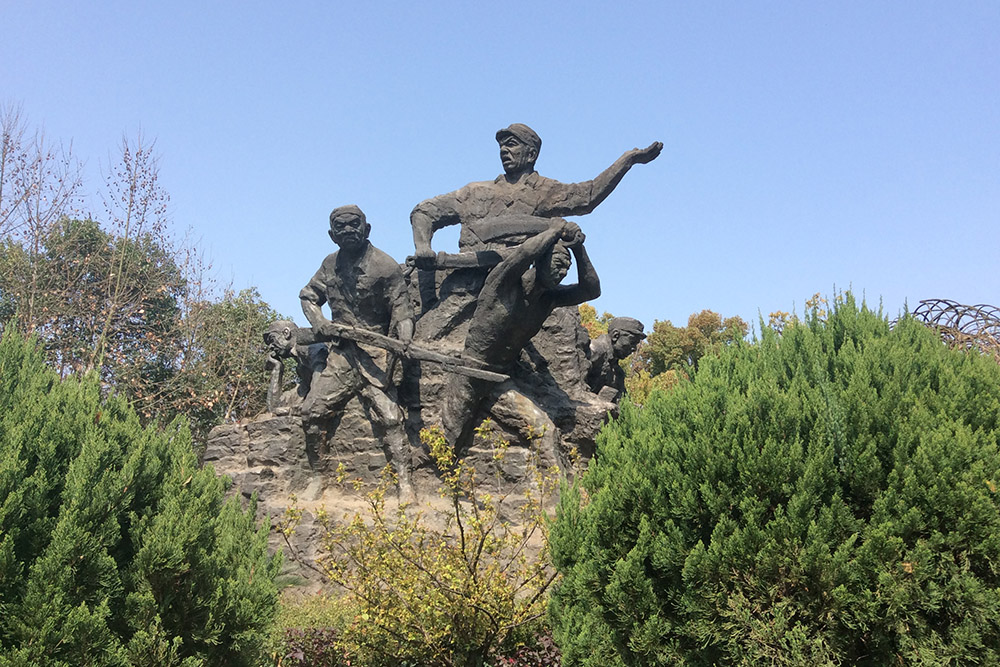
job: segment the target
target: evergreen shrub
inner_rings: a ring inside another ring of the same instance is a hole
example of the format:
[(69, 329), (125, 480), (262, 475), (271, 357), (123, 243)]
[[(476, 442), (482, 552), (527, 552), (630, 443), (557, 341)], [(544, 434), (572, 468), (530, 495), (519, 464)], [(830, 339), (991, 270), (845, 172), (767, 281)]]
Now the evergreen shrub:
[(275, 580), (280, 562), (267, 554), (267, 527), (256, 527), (253, 506), (244, 511), (236, 498), (225, 500), (225, 483), (209, 468), (199, 468), (187, 426), (179, 420), (161, 429), (143, 428), (128, 402), (114, 395), (104, 400), (96, 377), (61, 381), (45, 367), (43, 353), (9, 329), (0, 341), (0, 665), (142, 665), (146, 666), (257, 665), (266, 653), (267, 632), (278, 601)]
[(905, 316), (894, 327), (848, 295), (827, 317), (817, 312), (779, 333), (764, 327), (759, 341), (735, 344), (702, 360), (696, 376), (667, 393), (655, 392), (641, 410), (626, 403), (619, 418), (600, 433), (597, 456), (581, 485), (563, 494), (550, 542), (554, 563), (565, 576), (550, 600), (550, 613), (565, 665), (879, 665), (1000, 664), (1000, 366), (977, 353), (949, 350), (924, 326)]

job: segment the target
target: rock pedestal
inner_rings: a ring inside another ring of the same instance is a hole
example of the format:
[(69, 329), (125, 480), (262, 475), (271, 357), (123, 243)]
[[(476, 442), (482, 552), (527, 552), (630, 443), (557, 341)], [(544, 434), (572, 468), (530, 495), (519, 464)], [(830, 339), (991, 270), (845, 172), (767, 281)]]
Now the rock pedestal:
[[(388, 460), (358, 399), (351, 399), (337, 423), (331, 422), (327, 440), (314, 451), (308, 451), (301, 419), (296, 414), (262, 414), (250, 422), (216, 427), (209, 435), (204, 460), (220, 474), (230, 477), (239, 493), (247, 497), (257, 494), (259, 513), (277, 525), (292, 502), (303, 511), (301, 523), (290, 543), (298, 558), (313, 563), (321, 550), (314, 514), (322, 507), (333, 517), (365, 507), (360, 493), (336, 480), (340, 465), (347, 480), (360, 480), (365, 487), (375, 485)], [(535, 447), (542, 466), (558, 465), (562, 474), (573, 476), (593, 453), (596, 434), (613, 405), (600, 400), (585, 387), (587, 338), (574, 307), (556, 310), (523, 354), (511, 376), (516, 397), (483, 411), (476, 419), (490, 418), (497, 433), (511, 443), (496, 492), (511, 491), (529, 482), (529, 449)], [(438, 424), (442, 390), (448, 378), (439, 365), (406, 363), (398, 393), (408, 415), (406, 428), (410, 443), (410, 464), (416, 503), (432, 508), (439, 504), (440, 479), (420, 438), (420, 430)], [(466, 323), (437, 338), (418, 327), (417, 342), (448, 354), (460, 352)], [(478, 439), (464, 456), (480, 470), (492, 461), (492, 447)], [(289, 566), (316, 586), (323, 582), (320, 574), (292, 562)], [(288, 550), (283, 537), (272, 530), (272, 544)]]

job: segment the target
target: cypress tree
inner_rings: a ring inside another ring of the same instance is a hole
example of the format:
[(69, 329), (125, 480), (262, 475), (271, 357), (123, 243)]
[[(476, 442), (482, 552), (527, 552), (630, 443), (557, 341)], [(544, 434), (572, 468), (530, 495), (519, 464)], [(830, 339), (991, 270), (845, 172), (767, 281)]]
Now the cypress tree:
[(655, 393), (641, 410), (627, 403), (599, 437), (597, 457), (579, 488), (563, 494), (551, 537), (553, 560), (565, 577), (550, 602), (556, 637), (567, 665), (787, 665), (1000, 664), (1000, 367), (989, 357), (947, 349), (931, 330), (905, 316), (894, 326), (849, 296), (825, 319), (816, 313), (779, 333), (764, 327), (759, 341), (736, 344), (703, 359), (695, 377), (668, 393)]
[(104, 399), (95, 376), (61, 381), (46, 366), (37, 346), (8, 331), (0, 341), (0, 665), (252, 665), (262, 656), (264, 637), (275, 611), (278, 559), (267, 554), (267, 528), (255, 526), (253, 504), (243, 511), (237, 498), (225, 499), (226, 484), (209, 468), (199, 468), (186, 424), (179, 419), (162, 428), (143, 427), (127, 401), (114, 395)]

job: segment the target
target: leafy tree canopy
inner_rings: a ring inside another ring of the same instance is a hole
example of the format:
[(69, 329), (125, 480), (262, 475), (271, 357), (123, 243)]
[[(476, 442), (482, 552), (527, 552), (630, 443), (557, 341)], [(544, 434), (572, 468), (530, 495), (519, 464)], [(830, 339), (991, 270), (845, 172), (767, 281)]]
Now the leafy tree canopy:
[(69, 151), (48, 144), (38, 132), (32, 138), (16, 109), (0, 109), (0, 325), (36, 336), (44, 343), (50, 365), (62, 376), (96, 370), (105, 385), (132, 399), (142, 418), (168, 420), (179, 413), (188, 416), (197, 436), (204, 436), (212, 425), (256, 415), (263, 406), (268, 377), (263, 367), (267, 356), (260, 333), (278, 316), (254, 289), (218, 292), (212, 286), (204, 259), (189, 245), (174, 242), (167, 219), (167, 194), (158, 183), (158, 159), (149, 141), (123, 139), (116, 162), (110, 167), (101, 195), (105, 205), (101, 220), (76, 218), (83, 185), (78, 164)]
[(710, 310), (704, 310), (690, 316), (686, 327), (676, 327), (669, 321), (655, 321), (652, 332), (639, 352), (644, 365), (653, 377), (667, 371), (675, 371), (685, 374), (697, 369), (700, 360), (708, 353), (719, 350), (723, 346), (745, 338), (749, 328), (747, 323), (737, 316), (724, 319), (720, 314)]
[(613, 317), (610, 313), (606, 312), (598, 316), (595, 308), (588, 303), (585, 303), (578, 306), (578, 310), (582, 326), (587, 330), (590, 339), (595, 339), (608, 332), (608, 324)]

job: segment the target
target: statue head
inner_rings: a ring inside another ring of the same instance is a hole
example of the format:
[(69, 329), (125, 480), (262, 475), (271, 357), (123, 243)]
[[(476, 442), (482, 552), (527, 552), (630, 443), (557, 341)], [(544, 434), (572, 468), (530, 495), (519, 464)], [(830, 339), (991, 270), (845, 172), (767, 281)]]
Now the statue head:
[(500, 157), (505, 173), (512, 176), (533, 171), (541, 146), (541, 139), (529, 126), (520, 123), (516, 123), (497, 131), (496, 139), (500, 146)]
[(536, 264), (536, 276), (538, 281), (546, 287), (551, 288), (557, 286), (566, 276), (572, 263), (570, 251), (563, 242), (559, 241), (554, 244), (550, 250), (540, 257)]
[(610, 320), (608, 326), (608, 334), (611, 340), (614, 355), (616, 359), (624, 359), (634, 352), (639, 344), (645, 337), (643, 324), (639, 320), (628, 317), (617, 317)]
[(346, 205), (335, 208), (330, 215), (330, 229), (329, 234), (332, 240), (341, 248), (349, 251), (360, 249), (366, 244), (370, 231), (370, 226), (367, 222), (365, 215), (357, 205)]
[(276, 358), (280, 359), (290, 357), (293, 348), (295, 344), (295, 332), (297, 328), (295, 324), (288, 320), (276, 320), (269, 325), (263, 336), (264, 341), (268, 348), (270, 354)]

